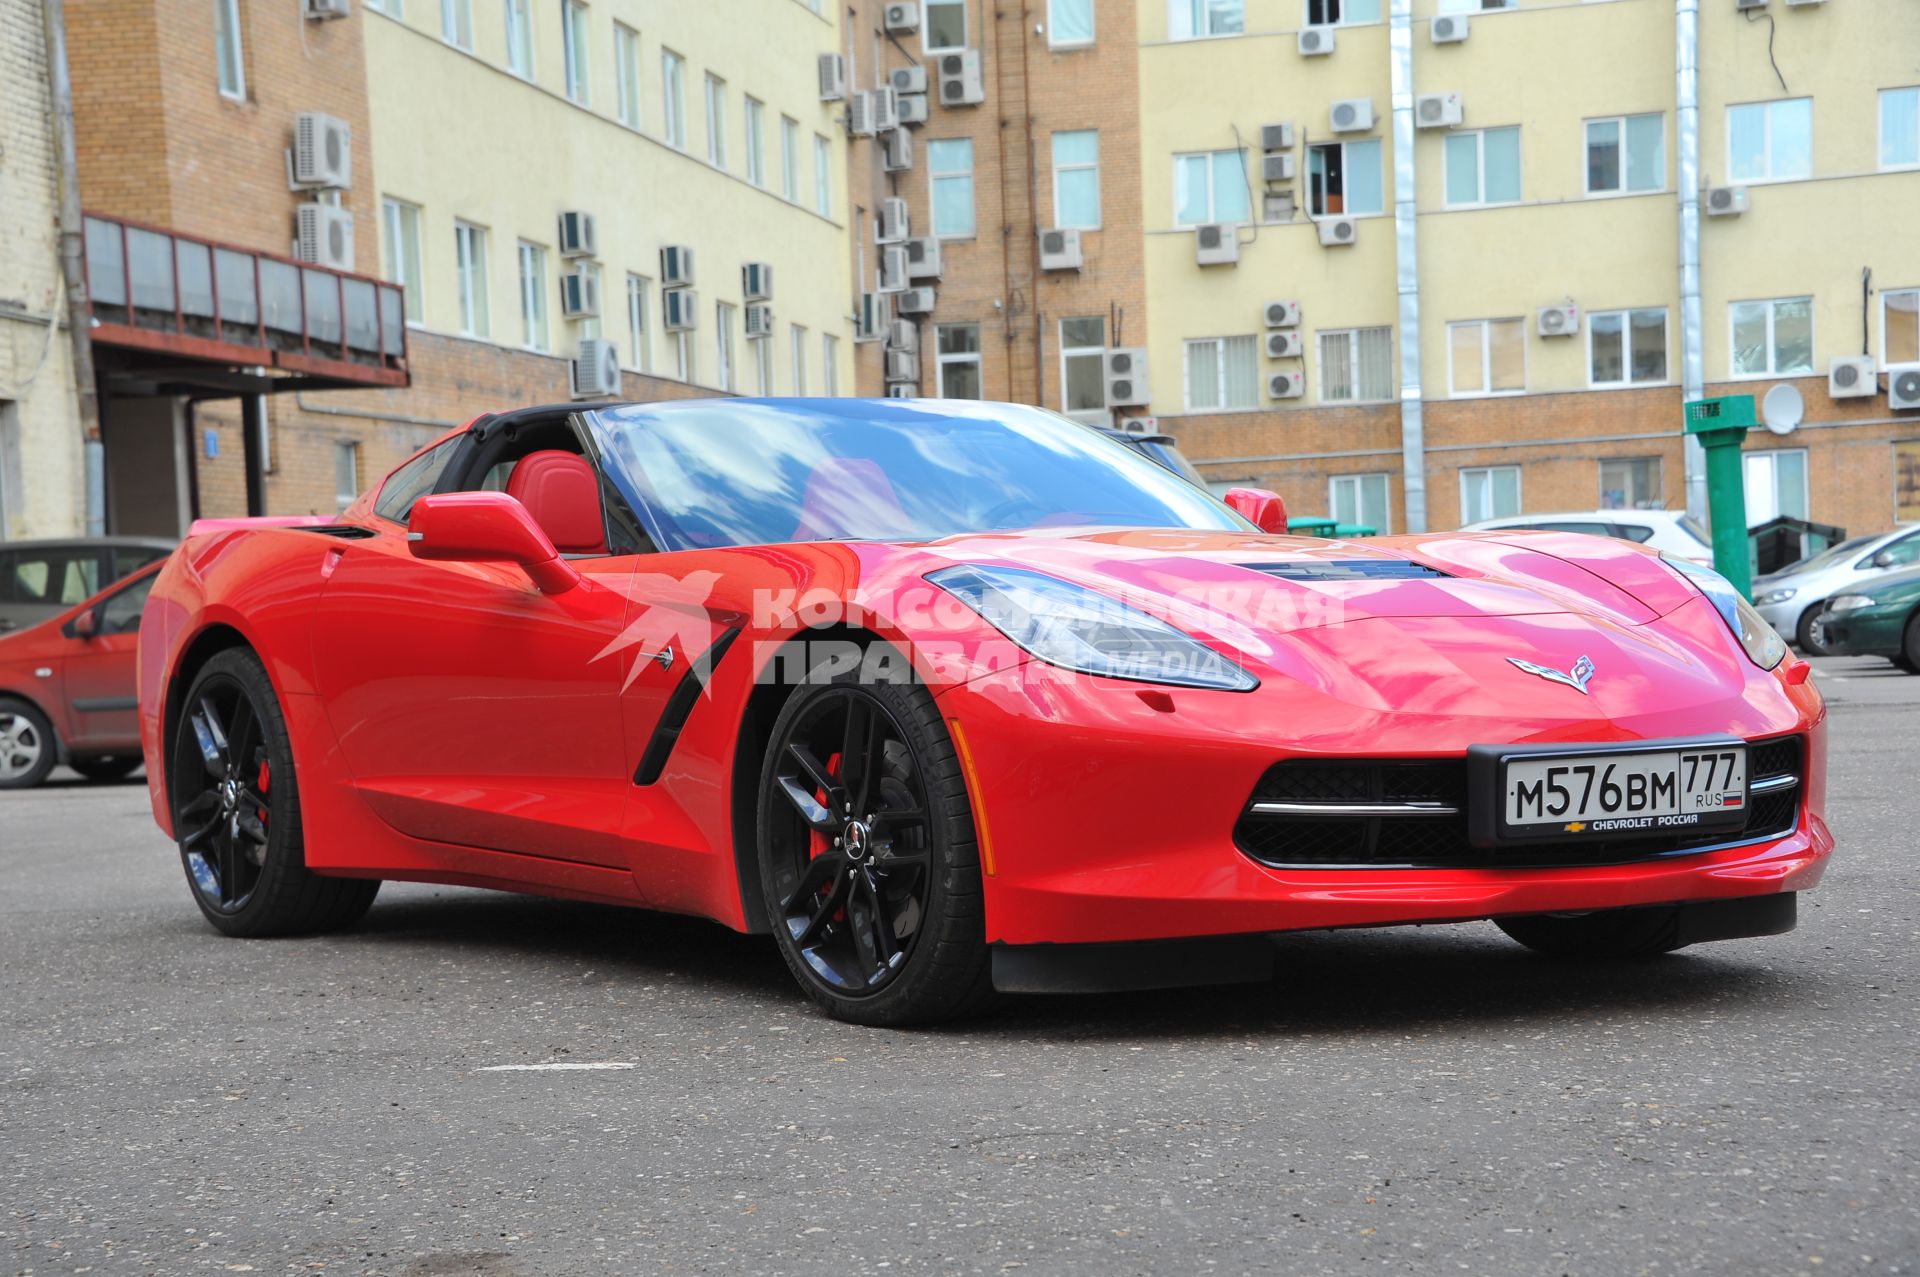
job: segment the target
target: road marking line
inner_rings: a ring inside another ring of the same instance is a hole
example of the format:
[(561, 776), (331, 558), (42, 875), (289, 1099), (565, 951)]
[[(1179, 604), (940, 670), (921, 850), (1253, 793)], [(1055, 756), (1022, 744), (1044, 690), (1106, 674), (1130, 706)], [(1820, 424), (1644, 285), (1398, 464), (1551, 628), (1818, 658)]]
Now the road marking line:
[(475, 1071), (554, 1071), (629, 1070), (635, 1068), (637, 1064), (630, 1062), (549, 1062), (532, 1064), (507, 1064), (481, 1067)]

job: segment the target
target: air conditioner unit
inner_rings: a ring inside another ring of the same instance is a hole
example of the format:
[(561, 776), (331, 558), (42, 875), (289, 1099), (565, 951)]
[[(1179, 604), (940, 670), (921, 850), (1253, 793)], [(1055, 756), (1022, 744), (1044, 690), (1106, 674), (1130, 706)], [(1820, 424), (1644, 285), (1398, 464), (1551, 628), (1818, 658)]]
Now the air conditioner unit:
[(1301, 303), (1296, 300), (1280, 300), (1266, 303), (1263, 308), (1264, 325), (1269, 328), (1292, 328), (1300, 325), (1302, 317)]
[(912, 134), (903, 129), (897, 128), (885, 135), (883, 151), (883, 170), (890, 173), (910, 170), (913, 166), (913, 147)]
[(351, 0), (303, 0), (303, 14), (308, 20), (319, 21), (348, 17), (351, 13)]
[(1277, 329), (1267, 333), (1264, 342), (1266, 356), (1271, 359), (1300, 358), (1304, 353), (1304, 337), (1299, 331), (1291, 329)]
[(855, 327), (855, 341), (864, 343), (879, 340), (890, 322), (890, 309), (887, 297), (876, 292), (861, 292)]
[(1577, 306), (1570, 302), (1563, 305), (1542, 307), (1537, 313), (1537, 333), (1546, 338), (1572, 336), (1580, 330), (1580, 313)]
[(665, 331), (674, 332), (695, 330), (698, 325), (698, 294), (693, 288), (665, 289), (662, 293)]
[(1104, 365), (1106, 388), (1106, 402), (1111, 407), (1144, 406), (1150, 402), (1147, 353), (1145, 348), (1112, 348), (1105, 352)]
[(1239, 244), (1236, 227), (1230, 224), (1203, 224), (1195, 228), (1196, 260), (1199, 265), (1237, 264), (1239, 257)]
[(1920, 363), (1892, 365), (1887, 368), (1888, 386), (1888, 407), (1894, 410), (1909, 410), (1920, 409)]
[(824, 102), (841, 101), (846, 97), (846, 62), (842, 53), (819, 53), (817, 63), (819, 100)]
[(1298, 51), (1303, 56), (1322, 56), (1332, 54), (1336, 48), (1335, 30), (1329, 26), (1311, 26), (1298, 31)]
[(351, 130), (347, 122), (331, 115), (317, 112), (301, 112), (296, 117), (293, 154), (293, 182), (296, 187), (338, 189), (351, 189)]
[(1751, 10), (1766, 9), (1768, 0), (1735, 0), (1735, 7), (1737, 12)]
[(1264, 182), (1284, 182), (1293, 180), (1295, 175), (1295, 155), (1284, 152), (1270, 152), (1262, 155), (1262, 176)]
[(884, 9), (883, 24), (887, 32), (897, 34), (918, 31), (920, 24), (919, 4), (897, 1), (886, 4)]
[(773, 311), (770, 305), (763, 304), (747, 305), (745, 311), (745, 331), (748, 339), (768, 338), (774, 335), (775, 328)]
[(1287, 151), (1294, 147), (1294, 130), (1291, 122), (1282, 122), (1260, 126), (1260, 146), (1264, 152)]
[(878, 291), (884, 294), (896, 294), (905, 290), (908, 285), (906, 250), (904, 246), (888, 246), (880, 249), (878, 271)]
[(748, 302), (763, 302), (771, 299), (773, 284), (772, 265), (764, 262), (749, 262), (742, 265), (742, 299)]
[(890, 349), (885, 352), (885, 380), (892, 382), (909, 382), (918, 380), (919, 368), (919, 360), (916, 352), (896, 349)]
[(350, 271), (354, 266), (354, 226), (351, 212), (337, 205), (309, 202), (297, 206), (296, 223), (296, 255), (300, 260), (335, 269)]
[(561, 272), (560, 281), (561, 313), (569, 319), (593, 318), (600, 314), (599, 280), (598, 272), (589, 268), (578, 268)]
[(1418, 128), (1451, 128), (1459, 125), (1463, 119), (1463, 103), (1459, 93), (1431, 93), (1417, 96), (1415, 104), (1415, 121)]
[(943, 106), (977, 105), (985, 100), (984, 84), (980, 55), (977, 50), (965, 49), (938, 55), (937, 73), (939, 84), (939, 99)]
[(567, 210), (558, 215), (557, 238), (559, 253), (562, 258), (591, 257), (597, 256), (597, 226), (593, 214), (578, 210)]
[(1044, 229), (1039, 232), (1040, 265), (1043, 271), (1080, 270), (1084, 264), (1080, 231), (1076, 229)]
[(1372, 129), (1374, 125), (1374, 112), (1370, 98), (1337, 100), (1329, 106), (1331, 130), (1336, 133), (1351, 132), (1364, 132)]
[(940, 240), (933, 237), (922, 237), (906, 240), (903, 246), (906, 258), (906, 275), (908, 279), (938, 279), (943, 275)]
[(1711, 216), (1735, 216), (1746, 212), (1750, 206), (1747, 188), (1737, 186), (1713, 187), (1707, 191), (1703, 201), (1706, 212)]
[(934, 310), (936, 299), (935, 288), (922, 286), (904, 290), (896, 296), (896, 310), (901, 314), (929, 314)]
[(910, 215), (908, 203), (905, 199), (894, 197), (882, 198), (876, 233), (876, 243), (882, 245), (899, 243), (908, 238), (910, 231)]
[(873, 136), (876, 132), (874, 121), (874, 104), (872, 91), (860, 91), (852, 94), (848, 99), (847, 126), (848, 132), (854, 136)]
[(885, 326), (885, 345), (889, 351), (898, 351), (917, 352), (919, 348), (919, 326), (910, 320), (894, 319)]
[(901, 382), (888, 385), (885, 397), (897, 399), (914, 399), (919, 397), (919, 388), (917, 383), (907, 382)]
[(1271, 374), (1268, 378), (1268, 396), (1274, 400), (1301, 398), (1305, 392), (1305, 374), (1296, 370)]
[(928, 96), (922, 94), (896, 95), (896, 107), (898, 122), (901, 126), (917, 126), (927, 123), (930, 113)]
[(1433, 18), (1430, 25), (1430, 37), (1433, 44), (1464, 42), (1468, 38), (1470, 31), (1470, 20), (1464, 15), (1441, 15)]
[(897, 96), (891, 87), (882, 86), (871, 91), (873, 132), (882, 134), (899, 128), (899, 119), (897, 107)]
[(585, 338), (579, 342), (575, 356), (569, 362), (570, 397), (575, 399), (618, 397), (622, 387), (617, 348), (612, 341), (600, 338)]
[(1340, 246), (1353, 244), (1357, 238), (1357, 220), (1350, 217), (1330, 217), (1317, 220), (1319, 242), (1323, 246)]
[(1829, 380), (1829, 396), (1834, 399), (1872, 397), (1878, 393), (1878, 381), (1876, 360), (1870, 356), (1833, 357), (1830, 363)]
[(668, 289), (689, 286), (695, 282), (693, 249), (689, 246), (679, 245), (668, 245), (660, 250), (661, 287)]
[(888, 84), (897, 95), (925, 94), (928, 90), (928, 75), (925, 66), (907, 66), (893, 69), (888, 74)]

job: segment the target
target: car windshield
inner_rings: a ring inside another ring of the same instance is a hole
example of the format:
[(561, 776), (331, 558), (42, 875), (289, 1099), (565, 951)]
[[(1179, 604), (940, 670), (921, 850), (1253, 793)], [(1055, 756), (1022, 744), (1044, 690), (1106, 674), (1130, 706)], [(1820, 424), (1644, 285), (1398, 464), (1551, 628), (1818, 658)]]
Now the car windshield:
[(1831, 566), (1854, 554), (1862, 551), (1879, 538), (1876, 534), (1857, 537), (1838, 543), (1804, 561), (1788, 565), (1782, 572), (1802, 573), (1821, 570)]
[(846, 539), (924, 541), (961, 533), (1043, 527), (1120, 526), (1248, 531), (1252, 526), (1208, 494), (1145, 458), (1093, 435), (1079, 424), (1036, 407), (958, 401), (812, 400), (744, 400), (622, 406), (594, 414), (598, 441), (613, 482), (639, 511), (662, 548), (681, 549)]

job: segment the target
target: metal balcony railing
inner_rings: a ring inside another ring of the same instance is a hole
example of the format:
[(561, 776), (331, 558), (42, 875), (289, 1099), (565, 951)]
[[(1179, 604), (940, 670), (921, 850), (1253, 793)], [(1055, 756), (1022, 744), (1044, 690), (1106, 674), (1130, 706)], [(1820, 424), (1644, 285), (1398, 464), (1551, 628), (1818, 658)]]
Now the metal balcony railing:
[(387, 282), (125, 220), (90, 213), (85, 215), (85, 253), (94, 342), (246, 367), (273, 365), (305, 386), (404, 386), (408, 383), (406, 326), (403, 289)]

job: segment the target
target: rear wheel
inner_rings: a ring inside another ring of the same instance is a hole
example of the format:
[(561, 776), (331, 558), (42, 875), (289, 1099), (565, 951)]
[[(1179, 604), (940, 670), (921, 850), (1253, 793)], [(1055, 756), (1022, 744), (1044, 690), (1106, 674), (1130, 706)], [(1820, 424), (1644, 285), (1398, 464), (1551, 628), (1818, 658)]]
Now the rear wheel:
[(1796, 627), (1795, 642), (1803, 655), (1812, 656), (1823, 656), (1828, 654), (1823, 617), (1826, 604), (1822, 603), (1806, 609), (1800, 617)]
[(98, 782), (119, 780), (129, 775), (141, 765), (142, 759), (136, 755), (104, 755), (85, 758), (70, 759), (68, 765), (76, 772), (86, 779)]
[(1655, 956), (1680, 948), (1678, 906), (1606, 910), (1580, 914), (1538, 915), (1493, 920), (1508, 937), (1531, 949), (1557, 957), (1595, 959)]
[(170, 776), (175, 829), (191, 890), (206, 919), (219, 931), (232, 936), (268, 936), (320, 931), (347, 925), (366, 911), (380, 888), (377, 880), (322, 878), (305, 867), (298, 786), (285, 723), (264, 667), (251, 651), (235, 648), (216, 654), (202, 669), (187, 692), (172, 746)]
[(39, 710), (24, 701), (0, 699), (0, 789), (24, 789), (39, 785), (58, 762), (58, 749), (52, 726)]
[(862, 683), (857, 671), (799, 687), (775, 721), (761, 780), (758, 836), (762, 885), (772, 929), (787, 964), (810, 995), (837, 1018), (868, 1025), (901, 1025), (962, 1015), (987, 1001), (991, 991), (978, 854), (970, 806), (956, 754), (931, 695), (920, 684)]
[(1908, 620), (1904, 631), (1901, 655), (1894, 662), (1910, 674), (1920, 674), (1920, 612), (1916, 614)]

